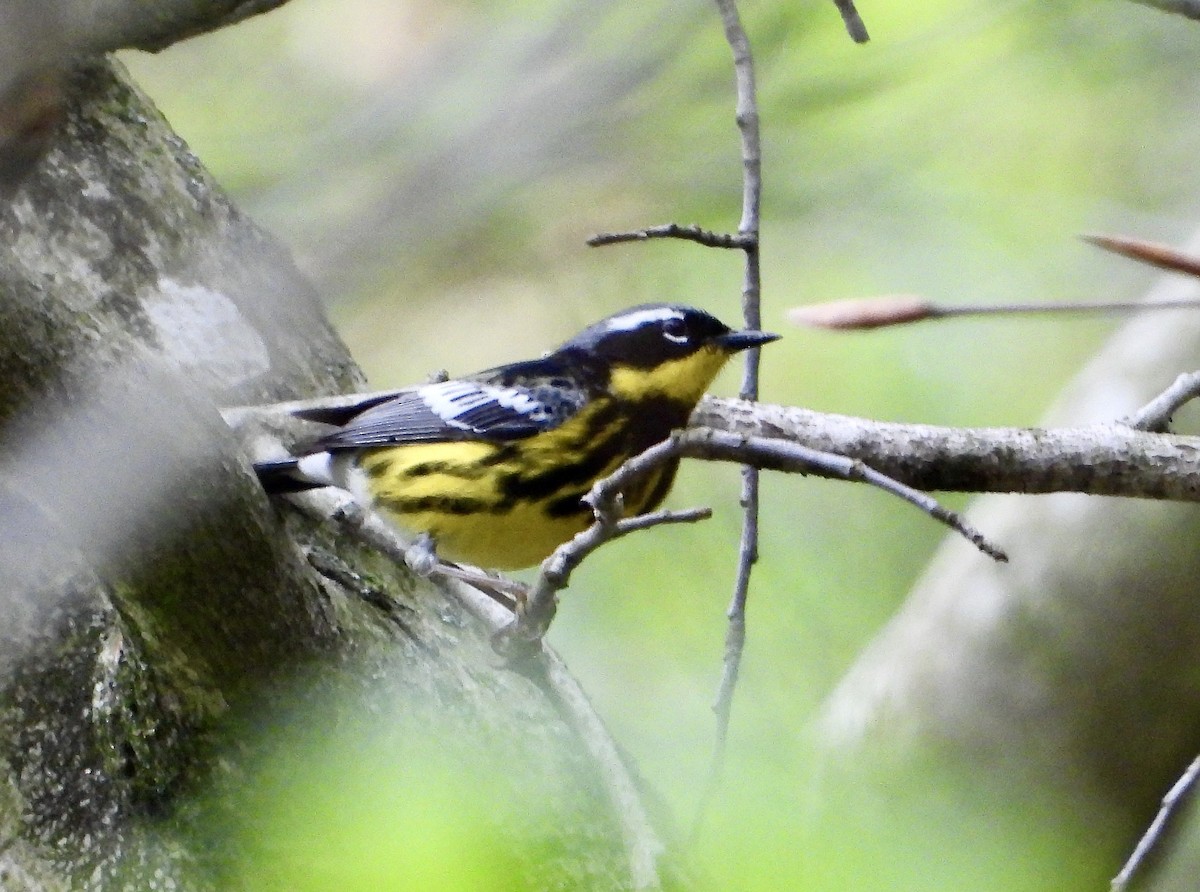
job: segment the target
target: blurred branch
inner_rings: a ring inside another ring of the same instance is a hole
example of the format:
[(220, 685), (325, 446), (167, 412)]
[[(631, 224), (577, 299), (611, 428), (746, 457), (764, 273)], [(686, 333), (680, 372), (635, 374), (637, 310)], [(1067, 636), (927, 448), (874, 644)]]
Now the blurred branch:
[(128, 48), (150, 51), (159, 51), (176, 42), (230, 25), (282, 6), (288, 0), (158, 0), (150, 7), (142, 0), (97, 0), (87, 3), (53, 0), (67, 26), (66, 34), (73, 52), (96, 53)]
[(848, 34), (855, 43), (863, 44), (869, 41), (869, 35), (865, 25), (852, 0), (833, 0), (841, 15)]
[(1200, 0), (1133, 0), (1138, 3), (1172, 13), (1178, 14), (1194, 20), (1200, 20)]
[(1200, 277), (1200, 258), (1167, 245), (1123, 236), (1113, 236), (1097, 234), (1088, 234), (1080, 237), (1086, 242), (1102, 249), (1158, 268)]
[(1098, 313), (1131, 315), (1156, 311), (1200, 309), (1200, 299), (1147, 302), (1131, 301), (1100, 301), (1057, 303), (1020, 303), (957, 305), (938, 304), (915, 295), (898, 294), (866, 298), (853, 298), (799, 306), (786, 311), (788, 320), (796, 325), (812, 329), (838, 331), (862, 331), (941, 319), (987, 316), (1040, 315), (1064, 315)]
[(1111, 892), (1126, 892), (1151, 854), (1159, 844), (1168, 823), (1179, 807), (1191, 794), (1200, 771), (1200, 757), (1196, 757), (1163, 798), (1159, 809), (1150, 825), (1140, 839), (1126, 862), (1111, 883)]
[[(1087, 833), (1116, 864), (1126, 856), (1163, 796), (1200, 749), (1200, 727), (1186, 718), (1200, 714), (1200, 691), (1194, 671), (1200, 626), (1196, 581), (1200, 576), (1200, 514), (1192, 504), (1166, 504), (1148, 499), (1197, 500), (1197, 438), (1144, 433), (1112, 422), (1151, 402), (1182, 369), (1200, 368), (1200, 313), (1136, 315), (1117, 330), (1060, 395), (1042, 430), (1019, 432), (1012, 455), (996, 452), (989, 458), (998, 468), (1023, 465), (1038, 450), (1056, 451), (1063, 474), (1042, 475), (1034, 466), (1002, 489), (1044, 492), (1066, 482), (1083, 492), (1135, 496), (1129, 499), (983, 497), (970, 506), (972, 520), (1002, 541), (1015, 560), (1008, 568), (982, 562), (951, 540), (939, 548), (905, 602), (859, 656), (825, 701), (817, 731), (829, 754), (843, 765), (887, 759), (889, 774), (936, 758), (940, 764), (963, 766), (974, 777), (997, 779), (1016, 797), (1055, 797), (1086, 818)], [(1172, 275), (1160, 277), (1144, 297), (1152, 304), (1200, 298), (1200, 280)], [(827, 437), (813, 431), (826, 448), (872, 449), (856, 442), (855, 421), (840, 419)], [(897, 435), (900, 450), (910, 432), (875, 428), (872, 435)], [(938, 483), (949, 486), (959, 475), (950, 465)], [(1200, 254), (1200, 232), (1183, 249)], [(969, 466), (984, 458), (982, 452), (965, 457)], [(1179, 888), (1194, 884), (1194, 867)], [(963, 448), (976, 451), (968, 434)]]
[(128, 48), (156, 51), (184, 39), (229, 25), (282, 5), (287, 0), (158, 0), (150, 5), (142, 0), (6, 0), (0, 6), (0, 152), (0, 198), (18, 184), (41, 159), (62, 119), (66, 98), (66, 73), (84, 60), (97, 55)]
[[(1159, 301), (1105, 301), (1050, 303), (1018, 303), (955, 305), (938, 304), (916, 295), (897, 294), (868, 298), (837, 300), (797, 307), (788, 311), (788, 319), (795, 324), (810, 328), (832, 330), (867, 330), (935, 319), (972, 316), (1093, 313), (1140, 313), (1147, 311), (1200, 308), (1200, 299), (1188, 298)], [(1083, 235), (1083, 240), (1105, 250), (1153, 267), (1200, 278), (1200, 258), (1163, 244), (1121, 236)]]
[[(552, 698), (565, 721), (571, 726), (598, 769), (597, 773), (610, 800), (613, 817), (619, 824), (629, 865), (630, 889), (647, 890), (661, 887), (657, 861), (665, 849), (650, 820), (633, 777), (591, 703), (556, 653), (540, 642), (535, 652), (527, 648), (511, 666), (536, 682)], [(322, 524), (335, 520), (360, 541), (404, 566), (410, 544), (374, 511), (358, 508), (346, 495), (327, 490), (316, 490), (292, 496), (292, 501), (301, 512)], [(444, 567), (433, 572), (447, 577), (445, 591), (488, 628), (496, 643), (512, 625), (514, 602), (496, 596), (517, 584), (501, 579), (467, 581), (446, 572)], [(709, 513), (705, 509), (661, 521), (700, 520)], [(244, 413), (239, 423), (252, 424), (263, 420)]]

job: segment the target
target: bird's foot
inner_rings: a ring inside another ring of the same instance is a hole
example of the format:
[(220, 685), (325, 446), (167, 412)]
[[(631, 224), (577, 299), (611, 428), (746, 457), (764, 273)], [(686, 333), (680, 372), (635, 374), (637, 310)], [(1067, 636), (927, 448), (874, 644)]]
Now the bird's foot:
[(423, 578), (429, 577), (440, 567), (441, 563), (436, 554), (436, 543), (428, 533), (422, 533), (406, 548), (404, 558), (407, 565), (415, 574)]

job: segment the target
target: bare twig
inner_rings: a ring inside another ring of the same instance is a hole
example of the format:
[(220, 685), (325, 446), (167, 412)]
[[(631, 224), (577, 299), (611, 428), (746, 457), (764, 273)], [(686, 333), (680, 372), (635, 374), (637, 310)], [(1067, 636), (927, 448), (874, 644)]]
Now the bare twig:
[(1135, 429), (1159, 433), (1166, 432), (1172, 417), (1183, 405), (1200, 396), (1200, 372), (1181, 373), (1170, 387), (1135, 413), (1126, 423)]
[[(1111, 302), (1103, 301), (1059, 303), (1009, 303), (985, 305), (941, 305), (918, 296), (901, 294), (859, 299), (840, 300), (794, 308), (788, 312), (788, 319), (799, 326), (837, 330), (864, 330), (935, 319), (969, 316), (1035, 314), (1106, 313), (1139, 313), (1151, 310), (1200, 309), (1200, 300), (1185, 299), (1146, 302), (1126, 301)], [(1179, 251), (1169, 246), (1122, 236), (1084, 235), (1083, 240), (1098, 247), (1158, 268), (1200, 277), (1200, 258)]]
[(1113, 892), (1126, 892), (1138, 872), (1158, 843), (1172, 815), (1191, 792), (1197, 778), (1200, 774), (1200, 756), (1198, 756), (1189, 765), (1181, 776), (1162, 799), (1160, 808), (1152, 822), (1138, 842), (1129, 858), (1112, 881), (1110, 887)]
[(789, 321), (804, 327), (836, 331), (866, 330), (931, 320), (975, 316), (1105, 313), (1129, 314), (1160, 310), (1200, 310), (1200, 300), (1190, 299), (1145, 302), (1127, 301), (1110, 302), (1104, 301), (1056, 303), (1016, 303), (973, 305), (952, 305), (938, 304), (918, 296), (900, 294), (832, 301), (793, 308), (786, 313)]
[(567, 587), (573, 570), (589, 555), (605, 543), (633, 532), (665, 524), (692, 523), (711, 517), (711, 509), (699, 508), (677, 511), (661, 511), (628, 518), (620, 517), (620, 489), (602, 488), (603, 480), (587, 498), (596, 513), (595, 522), (568, 542), (556, 549), (542, 564), (537, 578), (524, 599), (519, 602), (516, 620), (494, 636), (493, 643), (497, 650), (511, 660), (520, 661), (541, 650), (543, 637), (553, 619), (557, 609), (557, 592)]
[(1103, 249), (1158, 268), (1184, 273), (1196, 277), (1200, 277), (1200, 258), (1183, 253), (1169, 246), (1158, 243), (1121, 236), (1113, 236), (1092, 234), (1082, 236), (1083, 240)]
[(982, 551), (997, 560), (1007, 560), (1005, 554), (956, 513), (939, 505), (933, 498), (891, 478), (853, 458), (827, 453), (784, 440), (750, 437), (704, 428), (692, 428), (674, 432), (671, 437), (623, 464), (613, 475), (596, 483), (586, 499), (593, 505), (597, 520), (544, 561), (538, 577), (515, 620), (496, 640), (498, 650), (515, 659), (532, 650), (536, 651), (557, 607), (557, 593), (568, 585), (571, 572), (591, 553), (608, 541), (637, 530), (666, 523), (692, 522), (710, 516), (707, 508), (681, 512), (660, 512), (633, 518), (620, 518), (621, 492), (668, 461), (686, 457), (717, 461), (730, 461), (768, 469), (797, 472), (867, 483), (909, 502), (964, 536)]
[(730, 249), (744, 249), (754, 241), (744, 234), (721, 233), (702, 229), (696, 225), (681, 226), (675, 222), (643, 229), (623, 232), (600, 233), (588, 239), (587, 244), (594, 247), (621, 243), (659, 239), (675, 239), (692, 241), (707, 247)]
[[(761, 170), (761, 144), (753, 57), (748, 37), (741, 23), (736, 0), (716, 0), (727, 40), (733, 55), (736, 90), (736, 120), (740, 136), (743, 167), (743, 199), (739, 233), (749, 240), (744, 247), (743, 315), (747, 326), (753, 330), (761, 327), (761, 279), (759, 231), (762, 189)], [(752, 567), (758, 558), (759, 475), (756, 466), (743, 467), (741, 501), (744, 513), (737, 568), (732, 596), (727, 612), (728, 621), (724, 649), (722, 675), (713, 707), (717, 720), (711, 784), (717, 784), (723, 763), (733, 700), (744, 650), (746, 630), (745, 615)], [(760, 353), (756, 348), (746, 353), (740, 398), (753, 402), (758, 397)]]
[(855, 43), (862, 44), (869, 41), (869, 35), (865, 25), (854, 4), (853, 0), (833, 0), (841, 15), (848, 34)]

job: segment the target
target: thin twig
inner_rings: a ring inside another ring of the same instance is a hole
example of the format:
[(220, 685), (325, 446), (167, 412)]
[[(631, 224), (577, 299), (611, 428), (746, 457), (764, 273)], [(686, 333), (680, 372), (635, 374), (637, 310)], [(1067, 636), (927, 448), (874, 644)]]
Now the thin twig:
[(1090, 234), (1080, 237), (1085, 241), (1103, 249), (1158, 268), (1179, 272), (1200, 278), (1200, 258), (1185, 254), (1170, 246), (1159, 243), (1122, 236), (1114, 236), (1095, 234)]
[(1143, 302), (1133, 301), (1097, 301), (1054, 303), (1011, 303), (963, 305), (939, 304), (915, 295), (896, 294), (865, 298), (842, 299), (797, 307), (787, 311), (787, 318), (796, 325), (823, 330), (850, 331), (869, 330), (932, 320), (978, 316), (1059, 315), (1106, 313), (1117, 314), (1139, 314), (1147, 311), (1200, 309), (1200, 299), (1183, 299)]
[(659, 511), (629, 518), (620, 518), (620, 491), (616, 489), (605, 490), (598, 496), (598, 485), (588, 497), (596, 514), (596, 520), (571, 540), (555, 550), (542, 564), (537, 578), (519, 604), (515, 620), (493, 637), (493, 647), (511, 661), (519, 662), (540, 651), (543, 637), (554, 617), (557, 609), (557, 593), (568, 586), (572, 572), (587, 556), (606, 543), (630, 533), (666, 524), (693, 523), (711, 517), (711, 509), (699, 508), (677, 511)]
[(751, 242), (746, 235), (715, 232), (703, 229), (696, 225), (681, 226), (675, 222), (632, 231), (600, 233), (588, 238), (587, 245), (594, 247), (622, 243), (660, 239), (677, 239), (695, 242), (707, 247), (727, 249), (745, 249)]
[(855, 43), (862, 44), (869, 41), (869, 35), (865, 25), (852, 0), (833, 0), (841, 15), (848, 34)]
[[(746, 238), (742, 305), (744, 320), (749, 329), (761, 328), (761, 279), (759, 230), (762, 191), (761, 168), (761, 145), (754, 64), (750, 42), (741, 22), (736, 0), (716, 0), (727, 40), (733, 55), (736, 92), (736, 120), (740, 137), (743, 168), (743, 199), (739, 233)], [(710, 786), (718, 784), (723, 765), (733, 700), (744, 650), (746, 631), (745, 616), (752, 568), (758, 557), (759, 475), (756, 467), (747, 464), (742, 471), (741, 504), (743, 508), (743, 521), (734, 587), (727, 613), (728, 622), (724, 645), (722, 674), (713, 706), (716, 717), (716, 726)], [(753, 402), (758, 397), (760, 353), (755, 349), (746, 352), (740, 398)]]
[(1163, 798), (1158, 812), (1118, 874), (1111, 881), (1111, 892), (1126, 892), (1130, 887), (1131, 882), (1161, 839), (1162, 834), (1173, 814), (1191, 791), (1200, 772), (1200, 756), (1197, 756)]
[[(1200, 300), (1188, 298), (1148, 302), (1124, 301), (1061, 302), (1057, 303), (1005, 303), (985, 305), (948, 305), (938, 304), (916, 295), (897, 294), (868, 298), (831, 301), (794, 308), (787, 313), (790, 321), (806, 327), (837, 330), (866, 330), (936, 319), (972, 316), (1001, 315), (1100, 313), (1140, 313), (1153, 310), (1200, 309)], [(1200, 258), (1159, 243), (1125, 237), (1092, 234), (1080, 236), (1083, 240), (1100, 248), (1157, 268), (1200, 277)]]
[(1166, 432), (1172, 417), (1183, 405), (1200, 396), (1200, 371), (1180, 374), (1170, 387), (1136, 412), (1125, 423), (1138, 430), (1160, 433)]
[(682, 512), (662, 512), (626, 519), (619, 518), (621, 492), (666, 462), (681, 458), (734, 462), (758, 467), (862, 482), (904, 499), (965, 537), (981, 551), (998, 560), (1007, 560), (1006, 554), (956, 513), (943, 507), (931, 497), (881, 473), (858, 460), (805, 447), (795, 443), (701, 428), (682, 430), (623, 464), (614, 474), (596, 483), (587, 497), (597, 515), (594, 523), (547, 558), (514, 622), (496, 638), (497, 650), (517, 660), (526, 652), (536, 650), (557, 609), (557, 593), (568, 585), (571, 572), (590, 554), (606, 542), (637, 530), (666, 523), (692, 522), (709, 516), (706, 508)]
[(933, 498), (871, 467), (857, 459), (812, 448), (784, 440), (745, 436), (701, 428), (692, 428), (676, 435), (682, 456), (714, 461), (740, 461), (758, 468), (807, 473), (865, 483), (905, 500), (964, 537), (980, 551), (998, 561), (1007, 561), (1007, 555), (968, 523), (960, 514), (942, 506)]

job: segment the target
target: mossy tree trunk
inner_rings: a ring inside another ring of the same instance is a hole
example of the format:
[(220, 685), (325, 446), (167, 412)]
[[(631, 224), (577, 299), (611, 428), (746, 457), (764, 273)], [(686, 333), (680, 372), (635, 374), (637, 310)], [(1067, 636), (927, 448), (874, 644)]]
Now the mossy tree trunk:
[(66, 115), (43, 156), (0, 209), (0, 417), (4, 432), (0, 524), (0, 884), (5, 890), (130, 887), (221, 888), (226, 865), (194, 824), (196, 795), (242, 783), (249, 744), (230, 738), (239, 715), (285, 697), (320, 698), (328, 689), (348, 716), (404, 706), (407, 734), (427, 734), (434, 718), (455, 739), (498, 751), (516, 803), (536, 795), (557, 855), (516, 860), (523, 873), (551, 870), (583, 888), (625, 888), (632, 883), (620, 826), (599, 774), (547, 689), (497, 664), (485, 628), (451, 598), (336, 533), (273, 505), (258, 487), (243, 449), (218, 409), (358, 388), (364, 381), (286, 251), (231, 204), (192, 154), (112, 62), (96, 62), (75, 69), (61, 81)]

